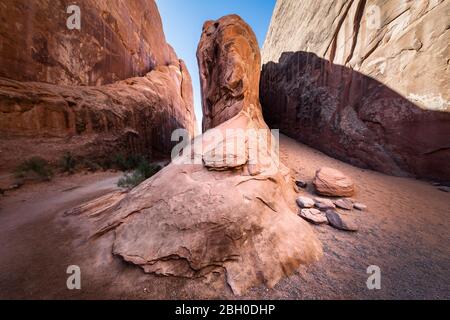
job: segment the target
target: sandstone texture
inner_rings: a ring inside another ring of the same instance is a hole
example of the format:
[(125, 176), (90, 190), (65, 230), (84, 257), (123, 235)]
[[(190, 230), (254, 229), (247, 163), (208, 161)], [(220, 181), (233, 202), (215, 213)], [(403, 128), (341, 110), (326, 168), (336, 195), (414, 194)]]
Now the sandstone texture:
[(260, 90), (265, 119), (271, 127), (280, 128), (282, 132), (337, 158), (361, 167), (401, 176), (407, 175), (444, 181), (450, 180), (450, 80), (448, 64), (450, 35), (448, 25), (450, 2), (441, 0), (433, 1), (332, 0), (318, 1), (278, 0), (263, 50), (263, 69)]
[[(260, 82), (260, 69), (261, 63), (260, 52), (257, 41), (247, 41), (255, 39), (253, 32), (247, 25), (235, 26), (235, 20), (231, 18), (219, 24), (213, 21), (205, 22), (202, 39), (199, 45), (197, 54), (200, 71), (200, 77), (202, 92), (203, 122), (203, 130), (206, 131), (235, 116), (242, 111), (254, 112), (254, 110), (260, 110), (259, 92), (252, 87)], [(257, 119), (260, 123), (263, 119)]]
[[(223, 274), (231, 290), (236, 294), (243, 294), (251, 287), (263, 284), (273, 286), (282, 278), (291, 274), (302, 264), (313, 262), (320, 258), (322, 251), (321, 245), (310, 226), (296, 215), (295, 194), (293, 187), (293, 180), (285, 166), (278, 162), (278, 157), (262, 144), (258, 146), (259, 159), (252, 159), (252, 152), (240, 153), (236, 148), (229, 148), (236, 136), (230, 135), (218, 140), (211, 138), (218, 132), (224, 132), (230, 129), (266, 129), (258, 99), (259, 68), (253, 69), (246, 67), (260, 64), (260, 57), (256, 39), (250, 28), (240, 17), (234, 15), (221, 18), (217, 21), (205, 23), (199, 47), (200, 74), (205, 75), (202, 82), (203, 100), (205, 104), (207, 93), (230, 91), (225, 99), (219, 99), (207, 106), (214, 110), (225, 109), (220, 116), (209, 117), (217, 127), (194, 140), (170, 165), (126, 195), (120, 194), (113, 195), (69, 212), (91, 216), (94, 236), (98, 238), (113, 231), (112, 253), (152, 274), (192, 278), (200, 281), (214, 274)], [(237, 82), (246, 85), (231, 86), (224, 80), (216, 82), (208, 78), (225, 79), (234, 74)], [(214, 51), (216, 43), (221, 49), (221, 54), (212, 56), (208, 54)], [(245, 151), (251, 148), (249, 138), (245, 137)], [(192, 165), (194, 159), (201, 160)], [(213, 157), (214, 153), (222, 155)]]
[(367, 210), (367, 206), (363, 204), (359, 203), (355, 203), (354, 206), (354, 208), (358, 210), (363, 211)]
[(315, 207), (321, 210), (333, 209), (336, 208), (336, 207), (332, 200), (323, 198), (316, 198), (314, 199), (315, 203)]
[(112, 83), (116, 81), (138, 76), (144, 76), (158, 65), (168, 65), (174, 60), (173, 50), (167, 45), (163, 31), (161, 19), (154, 0), (133, 0), (129, 1), (111, 0), (84, 0), (78, 2), (81, 15), (81, 30), (69, 30), (65, 23), (71, 15), (66, 9), (75, 2), (68, 0), (55, 1), (51, 0), (13, 0), (15, 1), (0, 1), (0, 19), (2, 26), (0, 30), (0, 76), (20, 81), (46, 82), (61, 85), (98, 85)]
[(347, 199), (340, 199), (336, 201), (335, 202), (336, 207), (337, 207), (344, 210), (352, 210), (354, 206), (353, 202), (351, 200)]
[(315, 209), (302, 209), (299, 215), (307, 221), (314, 224), (324, 224), (328, 223), (328, 220), (325, 214), (319, 210)]
[(350, 197), (354, 195), (355, 189), (353, 181), (348, 177), (338, 170), (331, 168), (325, 167), (318, 170), (315, 177), (313, 183), (317, 193), (324, 196), (339, 197)]
[(0, 170), (9, 171), (29, 157), (40, 156), (53, 163), (69, 152), (79, 159), (98, 161), (118, 154), (141, 155), (148, 158), (168, 156), (172, 148), (171, 135), (174, 129), (185, 128), (194, 137), (196, 127), (193, 103), (192, 81), (184, 62), (178, 58), (171, 47), (166, 43), (159, 14), (154, 1), (101, 1), (87, 0), (80, 3), (82, 22), (81, 31), (68, 29), (66, 25), (68, 1), (18, 1), (0, 2), (0, 20), (3, 26), (0, 33)]
[(13, 169), (20, 161), (32, 156), (39, 156), (56, 163), (60, 157), (69, 151), (78, 158), (100, 161), (117, 153), (126, 154), (144, 155), (150, 158), (167, 155), (173, 146), (171, 135), (174, 129), (186, 128), (193, 134), (195, 130), (195, 120), (191, 95), (190, 77), (183, 63), (176, 65), (158, 67), (143, 77), (132, 78), (109, 85), (94, 87), (76, 87), (62, 86), (33, 82), (19, 82), (0, 77), (0, 168), (4, 170)]
[(296, 201), (298, 206), (301, 208), (310, 208), (314, 207), (315, 203), (313, 199), (307, 197), (301, 196), (302, 197), (298, 197)]
[(337, 211), (333, 210), (327, 210), (326, 212), (326, 216), (330, 225), (336, 229), (344, 231), (355, 232), (359, 229), (356, 223), (352, 221), (350, 217), (339, 214)]

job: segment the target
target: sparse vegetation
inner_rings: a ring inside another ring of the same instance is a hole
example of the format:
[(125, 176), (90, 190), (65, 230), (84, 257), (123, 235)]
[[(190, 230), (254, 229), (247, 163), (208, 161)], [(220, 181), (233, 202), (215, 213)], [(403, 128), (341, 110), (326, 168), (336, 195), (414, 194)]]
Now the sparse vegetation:
[(76, 124), (76, 130), (77, 134), (81, 134), (85, 132), (86, 130), (86, 125), (81, 119), (77, 119)]
[(53, 173), (47, 160), (40, 157), (35, 156), (27, 160), (22, 163), (16, 168), (15, 173), (16, 178), (23, 179), (27, 178), (28, 179), (51, 180)]
[(60, 161), (60, 166), (63, 172), (73, 174), (75, 170), (76, 166), (76, 160), (73, 155), (69, 152), (66, 152), (62, 157)]
[(92, 160), (86, 159), (84, 160), (83, 161), (82, 166), (87, 169), (87, 170), (91, 172), (95, 172), (101, 170), (102, 168), (103, 167), (96, 162)]
[(142, 163), (146, 162), (145, 157), (144, 157), (140, 155), (128, 155), (124, 156), (123, 154), (117, 154), (113, 156), (112, 161), (112, 166), (122, 171), (129, 171), (135, 169), (141, 165), (142, 165)]
[(131, 189), (137, 186), (157, 173), (163, 168), (160, 165), (147, 163), (149, 162), (142, 158), (137, 167), (130, 173), (125, 174), (119, 181), (118, 184), (119, 187), (124, 188)]
[[(119, 187), (131, 189), (135, 187), (158, 172), (162, 169), (162, 165), (153, 164), (149, 163), (145, 157), (140, 155), (131, 155), (125, 156), (121, 154), (116, 154), (102, 162), (97, 162), (87, 159), (82, 159), (78, 160), (71, 152), (66, 152), (60, 159), (58, 163), (59, 172), (73, 174), (77, 168), (84, 168), (92, 172), (104, 169), (109, 169), (114, 168), (127, 173), (117, 182)], [(21, 163), (14, 171), (15, 176), (21, 184), (28, 180), (34, 180), (49, 181), (53, 176), (52, 168), (49, 162), (43, 158), (35, 156)]]

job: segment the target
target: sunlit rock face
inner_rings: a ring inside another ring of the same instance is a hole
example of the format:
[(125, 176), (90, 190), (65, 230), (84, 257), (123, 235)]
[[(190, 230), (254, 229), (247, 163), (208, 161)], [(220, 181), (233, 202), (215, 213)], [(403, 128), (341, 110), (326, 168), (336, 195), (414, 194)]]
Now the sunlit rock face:
[(150, 158), (168, 156), (173, 146), (171, 135), (174, 130), (184, 127), (192, 137), (196, 129), (191, 78), (184, 62), (178, 58), (172, 48), (166, 43), (159, 14), (154, 1), (135, 0), (131, 1), (101, 0), (86, 0), (79, 3), (81, 18), (81, 30), (69, 30), (66, 25), (68, 16), (66, 10), (71, 1), (20, 0), (0, 2), (0, 82), (0, 170), (10, 170), (26, 158), (40, 156), (56, 164), (63, 155), (70, 151), (79, 160), (108, 161), (116, 155), (141, 155)]
[(312, 1), (278, 0), (262, 53), (263, 67), (261, 86), (261, 97), (265, 118), (270, 126), (279, 128), (286, 134), (338, 158), (359, 166), (397, 175), (409, 175), (440, 180), (450, 180), (450, 168), (447, 164), (450, 158), (450, 77), (448, 65), (450, 34), (448, 30), (448, 14), (450, 7), (449, 1), (396, 1), (364, 0)]
[(202, 92), (203, 120), (203, 131), (211, 129), (231, 118), (243, 110), (250, 110), (260, 111), (259, 93), (257, 89), (260, 79), (260, 69), (261, 63), (260, 50), (255, 35), (248, 25), (242, 22), (239, 16), (229, 16), (220, 23), (216, 21), (209, 21), (204, 24), (201, 40), (198, 47), (197, 54), (200, 71), (200, 76)]
[[(204, 103), (217, 92), (227, 88), (225, 98), (212, 100), (203, 106), (216, 110), (225, 109), (220, 113), (207, 116), (207, 128), (212, 128), (196, 139), (193, 145), (202, 147), (185, 151), (163, 170), (127, 194), (118, 194), (100, 199), (69, 212), (87, 217), (95, 237), (102, 237), (114, 231), (112, 252), (126, 261), (142, 268), (146, 273), (195, 279), (200, 282), (216, 274), (222, 275), (226, 285), (221, 287), (229, 288), (236, 294), (243, 294), (251, 287), (262, 285), (273, 286), (281, 279), (292, 274), (303, 264), (308, 264), (318, 260), (322, 254), (322, 246), (310, 226), (296, 214), (294, 183), (287, 168), (279, 162), (278, 153), (269, 151), (270, 147), (264, 144), (251, 145), (249, 137), (243, 136), (244, 149), (238, 148), (233, 135), (224, 134), (231, 130), (235, 133), (252, 129), (266, 129), (258, 99), (258, 87), (260, 54), (253, 31), (240, 17), (233, 15), (205, 23), (198, 51)], [(257, 159), (252, 158), (251, 148), (257, 148)], [(216, 47), (221, 48), (215, 55)]]
[(75, 2), (68, 0), (57, 1), (49, 0), (13, 0), (15, 1), (0, 1), (0, 19), (2, 26), (0, 30), (0, 76), (21, 81), (33, 81), (46, 82), (61, 85), (97, 85), (106, 84), (132, 77), (143, 76), (159, 65), (166, 65), (173, 61), (172, 50), (166, 43), (158, 10), (153, 0), (134, 0), (130, 1), (110, 0), (85, 0), (77, 2), (80, 9), (81, 30), (68, 30), (67, 21), (74, 12), (67, 13), (67, 8)]

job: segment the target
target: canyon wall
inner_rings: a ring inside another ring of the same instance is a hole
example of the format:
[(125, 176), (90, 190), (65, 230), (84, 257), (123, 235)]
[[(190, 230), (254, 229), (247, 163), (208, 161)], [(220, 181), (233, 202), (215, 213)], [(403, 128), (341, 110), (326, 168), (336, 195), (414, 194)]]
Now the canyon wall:
[[(0, 30), (0, 76), (22, 81), (33, 81), (46, 82), (61, 85), (101, 85), (136, 76), (143, 76), (157, 66), (169, 64), (172, 60), (171, 49), (166, 43), (161, 20), (155, 1), (137, 0), (124, 1), (116, 0), (84, 0), (76, 2), (68, 0), (57, 1), (51, 0), (1, 0), (0, 5), (0, 19), (2, 26)], [(76, 3), (80, 9), (81, 30), (71, 30), (65, 25), (73, 13), (67, 13), (67, 7)]]
[(2, 24), (0, 38), (0, 169), (9, 170), (27, 157), (40, 156), (54, 162), (68, 151), (81, 158), (101, 159), (118, 153), (143, 155), (148, 157), (169, 155), (172, 145), (171, 134), (176, 128), (187, 128), (192, 136), (196, 128), (193, 104), (192, 80), (184, 62), (177, 57), (173, 49), (166, 42), (159, 13), (154, 1), (135, 0), (127, 1), (86, 0), (78, 2), (81, 10), (81, 30), (69, 30), (66, 25), (67, 18), (71, 16), (66, 11), (70, 1), (20, 0), (16, 1), (0, 1), (0, 20)]
[(262, 53), (263, 69), (260, 90), (265, 119), (271, 127), (280, 128), (282, 132), (330, 155), (364, 168), (371, 168), (385, 173), (403, 176), (408, 175), (439, 180), (450, 180), (450, 100), (449, 47), (450, 37), (448, 21), (450, 2), (440, 0), (428, 1), (337, 0), (312, 1), (278, 0)]

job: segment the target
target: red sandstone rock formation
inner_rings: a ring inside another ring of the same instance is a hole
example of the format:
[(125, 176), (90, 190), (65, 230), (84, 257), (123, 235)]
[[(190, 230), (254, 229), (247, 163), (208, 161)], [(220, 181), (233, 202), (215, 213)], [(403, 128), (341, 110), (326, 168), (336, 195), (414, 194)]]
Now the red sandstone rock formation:
[[(309, 225), (296, 215), (294, 184), (287, 168), (278, 161), (277, 154), (269, 151), (263, 144), (258, 145), (259, 159), (252, 159), (249, 137), (245, 137), (245, 148), (243, 153), (232, 144), (236, 136), (223, 136), (218, 142), (211, 137), (231, 129), (268, 129), (263, 120), (258, 98), (259, 63), (260, 59), (256, 38), (248, 25), (238, 16), (232, 15), (205, 24), (198, 52), (202, 85), (204, 108), (223, 111), (206, 114), (205, 128), (216, 126), (194, 142), (204, 148), (185, 152), (170, 165), (126, 195), (120, 193), (97, 200), (69, 213), (91, 216), (94, 236), (99, 237), (111, 232), (116, 234), (113, 238), (112, 252), (127, 261), (141, 267), (145, 272), (161, 275), (194, 278), (203, 278), (213, 273), (224, 274), (227, 282), (234, 293), (241, 294), (251, 287), (262, 284), (273, 286), (282, 278), (294, 272), (300, 265), (316, 261), (321, 255), (321, 246)], [(198, 158), (202, 161), (197, 164), (189, 164), (191, 160)], [(215, 99), (218, 93), (226, 93), (222, 98)], [(215, 153), (222, 157), (209, 157)]]
[(69, 30), (65, 24), (70, 15), (66, 9), (75, 2), (68, 0), (59, 1), (47, 0), (13, 0), (0, 3), (0, 20), (2, 24), (0, 31), (0, 76), (20, 81), (31, 81), (46, 82), (61, 85), (97, 85), (106, 84), (132, 77), (143, 76), (159, 65), (167, 65), (173, 62), (171, 49), (166, 43), (158, 10), (153, 0), (133, 0), (129, 1), (111, 0), (85, 0), (77, 2), (81, 11), (81, 30)]
[(118, 153), (141, 155), (149, 157), (168, 155), (173, 146), (171, 135), (176, 128), (187, 128), (192, 134), (196, 128), (192, 102), (190, 77), (182, 61), (178, 66), (174, 65), (158, 67), (144, 77), (133, 78), (108, 85), (93, 87), (75, 87), (61, 86), (32, 82), (21, 82), (0, 78), (0, 159), (2, 169), (13, 169), (20, 161), (32, 156), (39, 156), (56, 163), (64, 153), (70, 152), (78, 158), (102, 161), (111, 157)]
[[(143, 155), (149, 157), (158, 154), (168, 155), (172, 147), (171, 136), (174, 129), (185, 128), (194, 136), (195, 122), (191, 77), (183, 61), (178, 59), (172, 48), (165, 41), (160, 17), (154, 2), (141, 0), (123, 1), (86, 0), (81, 2), (82, 31), (68, 30), (66, 26), (66, 6), (70, 1), (4, 1), (0, 11), (2, 26), (0, 33), (0, 75), (6, 78), (0, 78), (0, 170), (10, 170), (23, 160), (33, 156), (41, 156), (55, 163), (65, 152), (71, 152), (78, 158), (100, 160), (118, 153)], [(12, 36), (18, 33), (22, 36)]]
[(235, 116), (244, 109), (251, 109), (260, 110), (259, 92), (253, 88), (260, 80), (260, 71), (261, 59), (258, 45), (255, 35), (247, 24), (235, 23), (241, 19), (237, 16), (232, 16), (221, 22), (209, 21), (205, 23), (202, 36), (197, 53), (200, 70), (200, 75), (202, 91), (203, 121), (203, 131), (211, 129)]
[(375, 169), (389, 174), (406, 175), (450, 181), (450, 87), (448, 62), (449, 52), (448, 12), (450, 3), (446, 1), (399, 1), (363, 0), (314, 1), (278, 0), (269, 32), (263, 50), (263, 68), (261, 86), (261, 96), (265, 118), (269, 125), (298, 140), (321, 150), (330, 155), (362, 167)]
[(324, 167), (317, 171), (313, 182), (317, 193), (324, 196), (337, 197), (350, 197), (354, 195), (355, 189), (353, 181), (348, 177), (338, 170), (332, 168)]

